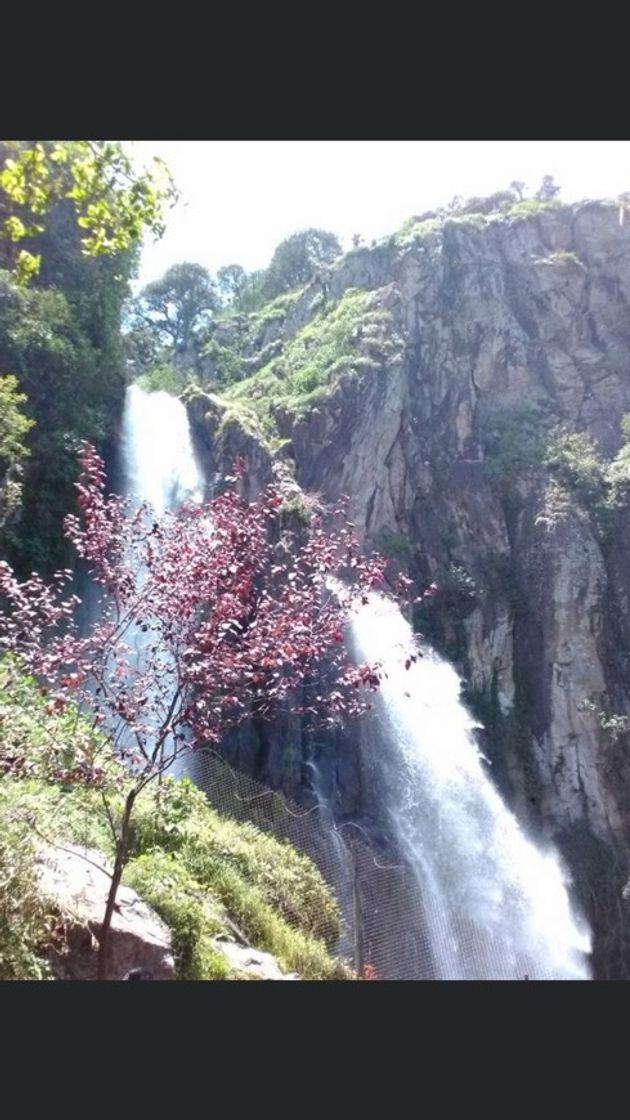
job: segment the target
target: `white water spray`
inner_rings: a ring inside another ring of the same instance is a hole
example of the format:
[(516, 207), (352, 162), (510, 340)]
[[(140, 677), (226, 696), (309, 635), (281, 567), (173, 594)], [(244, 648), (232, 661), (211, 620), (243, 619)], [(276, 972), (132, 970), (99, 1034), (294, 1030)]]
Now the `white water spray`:
[(142, 502), (149, 502), (158, 516), (187, 500), (200, 501), (203, 495), (204, 480), (193, 450), (187, 413), (181, 401), (164, 391), (146, 392), (133, 383), (127, 390), (123, 422), (123, 437), (122, 446), (126, 494)]
[(358, 612), (352, 624), (352, 643), (358, 660), (380, 661), (385, 674), (371, 717), (364, 726), (371, 755), (379, 757), (382, 791), (392, 831), (419, 881), (430, 936), (435, 979), (590, 979), (586, 955), (590, 950), (590, 932), (571, 910), (567, 889), (567, 878), (554, 850), (540, 851), (526, 836), (485, 773), (473, 733), (476, 725), (459, 699), (460, 681), (452, 667), (429, 650), (406, 670), (405, 662), (416, 650), (411, 629), (395, 605), (374, 594)]

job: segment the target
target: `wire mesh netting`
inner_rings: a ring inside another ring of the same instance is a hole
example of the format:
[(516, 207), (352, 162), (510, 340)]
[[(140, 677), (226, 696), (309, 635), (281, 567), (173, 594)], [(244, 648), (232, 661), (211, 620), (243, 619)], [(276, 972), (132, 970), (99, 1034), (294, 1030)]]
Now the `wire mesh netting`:
[(341, 935), (335, 950), (360, 975), (375, 971), (377, 977), (384, 979), (434, 979), (437, 975), (426, 924), (423, 902), (417, 880), (406, 866), (386, 862), (365, 840), (359, 826), (348, 823), (337, 827), (324, 807), (302, 808), (291, 802), (282, 794), (231, 768), (222, 758), (210, 751), (201, 751), (193, 756), (188, 767), (189, 776), (204, 791), (209, 801), (219, 812), (236, 820), (251, 823), (281, 841), (288, 841), (300, 852), (311, 858), (336, 897), (341, 917)]

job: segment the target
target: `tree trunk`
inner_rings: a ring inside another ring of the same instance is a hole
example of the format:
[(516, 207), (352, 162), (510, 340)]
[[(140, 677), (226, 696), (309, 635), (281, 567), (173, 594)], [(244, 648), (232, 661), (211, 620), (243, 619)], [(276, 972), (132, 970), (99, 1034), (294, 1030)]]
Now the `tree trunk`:
[(136, 797), (137, 791), (132, 789), (127, 798), (121, 824), (120, 836), (116, 845), (116, 853), (110, 888), (108, 895), (104, 918), (100, 931), (97, 967), (97, 980), (107, 980), (109, 936), (112, 918), (118, 890), (127, 858), (127, 851), (129, 836), (131, 815)]

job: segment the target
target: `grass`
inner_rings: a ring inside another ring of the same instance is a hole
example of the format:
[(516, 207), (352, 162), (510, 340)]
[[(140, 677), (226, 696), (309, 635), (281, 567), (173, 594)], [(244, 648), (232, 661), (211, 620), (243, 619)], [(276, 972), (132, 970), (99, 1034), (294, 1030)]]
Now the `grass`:
[[(275, 954), (281, 967), (309, 979), (349, 979), (349, 970), (329, 953), (340, 932), (336, 902), (313, 863), (290, 847), (253, 827), (221, 817), (191, 782), (165, 779), (156, 799), (157, 786), (149, 787), (139, 796), (134, 814), (131, 850), (123, 880), (153, 907), (172, 930), (177, 979), (202, 980), (233, 978), (235, 973), (213, 940), (219, 935), (233, 937), (235, 924), (249, 944)], [(94, 744), (94, 734), (76, 715), (49, 716), (33, 682), (18, 676), (15, 667), (5, 661), (0, 666), (2, 697), (0, 705), (0, 979), (39, 979), (49, 975), (45, 951), (53, 936), (57, 919), (37, 893), (33, 867), (38, 843), (72, 843), (97, 849), (110, 859), (114, 851), (102, 792), (92, 786), (57, 779), (59, 751), (69, 757), (76, 741), (97, 745), (103, 757), (103, 741)], [(126, 776), (113, 759), (103, 760), (102, 787), (114, 817), (121, 813)], [(54, 765), (47, 760), (52, 750)]]

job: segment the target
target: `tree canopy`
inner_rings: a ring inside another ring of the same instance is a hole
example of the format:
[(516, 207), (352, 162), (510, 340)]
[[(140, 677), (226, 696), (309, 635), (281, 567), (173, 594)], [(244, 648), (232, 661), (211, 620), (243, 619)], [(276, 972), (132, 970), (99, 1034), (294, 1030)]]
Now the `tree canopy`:
[(272, 298), (295, 287), (306, 284), (319, 266), (331, 264), (341, 253), (341, 246), (336, 236), (328, 231), (314, 228), (310, 228), (295, 233), (278, 245), (272, 257), (269, 267), (266, 272), (264, 286), (266, 297)]
[(160, 237), (163, 231), (165, 207), (175, 200), (176, 194), (171, 177), (162, 161), (154, 160), (152, 171), (137, 173), (119, 142), (80, 140), (66, 141), (0, 141), (0, 227), (4, 241), (4, 264), (13, 266), (18, 282), (27, 282), (39, 271), (42, 255), (33, 250), (33, 240), (45, 232), (51, 209), (58, 201), (69, 200), (81, 234), (81, 250), (90, 257), (125, 252), (136, 243), (146, 227)]
[(132, 309), (132, 320), (139, 324), (145, 324), (170, 342), (175, 352), (190, 352), (197, 334), (220, 303), (215, 284), (206, 268), (199, 264), (188, 262), (182, 262), (169, 268), (161, 278), (148, 284), (134, 303)]

